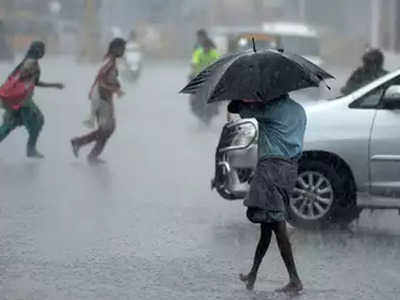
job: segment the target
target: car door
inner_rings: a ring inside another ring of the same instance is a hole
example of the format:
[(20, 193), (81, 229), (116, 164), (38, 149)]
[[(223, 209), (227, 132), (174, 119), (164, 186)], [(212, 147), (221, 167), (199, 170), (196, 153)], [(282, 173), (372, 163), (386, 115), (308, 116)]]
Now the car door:
[[(390, 108), (384, 106), (382, 98), (380, 108), (377, 109), (371, 132), (370, 145), (370, 168), (371, 194), (380, 196), (391, 197), (400, 197), (400, 110), (398, 107)], [(398, 80), (396, 80), (395, 84), (399, 84)]]

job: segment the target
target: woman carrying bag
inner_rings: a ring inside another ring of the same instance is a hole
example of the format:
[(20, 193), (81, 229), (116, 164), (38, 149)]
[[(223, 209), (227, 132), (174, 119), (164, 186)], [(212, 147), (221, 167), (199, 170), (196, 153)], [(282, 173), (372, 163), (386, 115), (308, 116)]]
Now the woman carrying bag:
[(24, 126), (27, 130), (29, 135), (27, 146), (27, 156), (31, 158), (45, 158), (37, 149), (36, 146), (38, 138), (44, 123), (44, 117), (38, 106), (34, 103), (33, 98), (34, 89), (36, 86), (41, 87), (63, 89), (64, 85), (61, 83), (47, 83), (40, 81), (40, 71), (39, 60), (45, 55), (45, 44), (40, 41), (34, 41), (31, 45), (24, 59), (15, 69), (10, 75), (7, 80), (0, 88), (0, 100), (5, 111), (3, 118), (3, 123), (0, 129), (0, 142), (4, 140), (13, 130), (20, 126)]

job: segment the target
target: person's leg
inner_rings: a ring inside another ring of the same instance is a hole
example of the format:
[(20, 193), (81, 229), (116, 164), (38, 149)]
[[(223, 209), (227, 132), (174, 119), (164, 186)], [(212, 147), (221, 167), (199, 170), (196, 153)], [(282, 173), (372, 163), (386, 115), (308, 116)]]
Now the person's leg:
[(33, 103), (28, 106), (20, 108), (21, 114), (22, 122), (28, 132), (29, 136), (27, 144), (27, 156), (34, 158), (43, 158), (44, 156), (38, 151), (36, 147), (38, 138), (40, 134), (42, 128), (44, 124), (44, 117), (42, 113), (38, 107)]
[(105, 162), (98, 158), (98, 157), (102, 152), (108, 140), (111, 136), (115, 130), (116, 124), (114, 113), (114, 109), (112, 104), (108, 102), (102, 102), (98, 109), (98, 120), (100, 131), (98, 138), (95, 145), (91, 151), (88, 156), (88, 161), (91, 163), (102, 163)]
[(3, 123), (0, 127), (0, 142), (1, 142), (9, 135), (13, 128), (11, 127), (7, 124)]
[(3, 117), (3, 122), (1, 126), (0, 127), (0, 142), (2, 142), (10, 133), (13, 130), (18, 126), (16, 118), (15, 113), (11, 111), (6, 111)]
[(289, 275), (289, 283), (284, 287), (278, 290), (284, 292), (297, 292), (303, 289), (302, 283), (298, 275), (293, 255), (292, 250), (287, 231), (286, 221), (275, 223), (272, 227), (276, 236), (279, 249)]
[(105, 162), (98, 158), (101, 153), (102, 153), (107, 142), (111, 136), (114, 131), (114, 125), (113, 127), (108, 129), (109, 130), (102, 130), (101, 133), (96, 141), (95, 145), (91, 151), (88, 156), (88, 161), (91, 163), (101, 163)]
[(80, 147), (84, 146), (100, 139), (102, 135), (102, 133), (101, 129), (97, 129), (85, 135), (71, 139), (71, 143), (74, 155), (77, 157), (78, 157)]
[(83, 121), (83, 124), (87, 127), (92, 129), (95, 128), (96, 124), (97, 111), (98, 109), (99, 103), (99, 99), (95, 98), (90, 100), (90, 113), (87, 119)]
[(104, 133), (104, 131), (98, 139), (96, 139), (94, 147), (92, 149), (89, 154), (87, 158), (89, 163), (102, 163), (105, 162), (98, 158), (98, 157), (103, 151), (105, 146), (108, 139)]
[(250, 271), (247, 275), (240, 274), (240, 279), (246, 283), (247, 289), (252, 290), (254, 286), (259, 268), (264, 257), (268, 249), (271, 240), (272, 230), (269, 224), (261, 224), (260, 238), (256, 249), (252, 267)]

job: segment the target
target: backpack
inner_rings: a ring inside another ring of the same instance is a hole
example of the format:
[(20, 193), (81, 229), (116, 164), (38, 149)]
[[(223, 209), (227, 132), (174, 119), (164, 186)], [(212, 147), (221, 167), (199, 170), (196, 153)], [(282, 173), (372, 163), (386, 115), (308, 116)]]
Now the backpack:
[(3, 84), (0, 88), (0, 99), (3, 105), (14, 110), (18, 110), (22, 105), (25, 99), (32, 93), (35, 86), (34, 82), (28, 81), (24, 81), (20, 79), (20, 72), (16, 72), (16, 73), (10, 76)]

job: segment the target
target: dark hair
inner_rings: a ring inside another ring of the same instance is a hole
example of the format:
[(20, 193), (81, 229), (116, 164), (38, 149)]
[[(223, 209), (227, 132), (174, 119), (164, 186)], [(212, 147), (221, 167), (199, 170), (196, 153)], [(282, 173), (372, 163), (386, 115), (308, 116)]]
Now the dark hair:
[(45, 49), (45, 43), (41, 41), (33, 41), (30, 46), (24, 58), (16, 67), (10, 74), (9, 77), (13, 75), (18, 71), (20, 70), (24, 63), (27, 59), (39, 59), (44, 55)]
[(206, 37), (208, 36), (207, 31), (204, 29), (201, 29), (197, 30), (196, 34), (199, 36)]
[(364, 64), (369, 65), (373, 64), (374, 65), (378, 67), (383, 67), (384, 61), (384, 56), (381, 50), (379, 49), (370, 49), (366, 51), (362, 58)]
[(109, 43), (109, 47), (106, 56), (107, 56), (111, 55), (114, 50), (121, 47), (125, 47), (126, 43), (126, 41), (124, 39), (120, 38), (115, 38)]
[(41, 41), (33, 41), (30, 46), (26, 54), (25, 58), (29, 58), (38, 59), (42, 57), (45, 51), (45, 43)]

